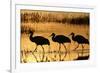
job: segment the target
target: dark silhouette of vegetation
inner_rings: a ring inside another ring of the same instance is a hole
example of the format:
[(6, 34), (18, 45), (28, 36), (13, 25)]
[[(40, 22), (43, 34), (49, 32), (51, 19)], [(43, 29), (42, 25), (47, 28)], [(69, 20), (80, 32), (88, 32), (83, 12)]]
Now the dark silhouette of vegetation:
[(23, 25), (21, 25), (21, 34), (26, 33), (24, 34), (29, 34), (29, 31), (36, 31), (34, 29), (29, 26)]
[[(66, 24), (64, 23), (77, 24), (87, 24), (88, 26), (89, 22), (89, 15), (80, 16), (74, 17), (76, 16), (72, 16), (68, 17), (67, 14), (59, 14), (61, 13), (57, 14), (56, 13), (52, 13), (48, 12), (50, 13), (36, 12), (29, 13), (27, 12), (23, 12), (25, 13), (21, 13), (21, 23), (29, 23), (29, 22), (33, 23), (46, 22), (51, 22), (62, 23)], [(61, 17), (57, 16), (60, 15), (61, 15)]]
[(86, 17), (82, 17), (74, 18), (70, 19), (70, 23), (75, 24), (89, 24), (89, 17), (87, 15)]

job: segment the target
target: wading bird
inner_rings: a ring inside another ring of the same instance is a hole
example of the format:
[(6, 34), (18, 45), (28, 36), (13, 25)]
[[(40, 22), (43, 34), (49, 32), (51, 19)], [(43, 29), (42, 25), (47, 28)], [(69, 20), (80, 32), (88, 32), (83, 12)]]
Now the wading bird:
[(77, 48), (73, 49), (76, 50), (79, 46), (80, 44), (82, 47), (82, 56), (83, 54), (84, 47), (83, 44), (89, 44), (89, 43), (88, 39), (87, 39), (81, 35), (78, 35), (74, 36), (76, 35), (72, 32), (70, 35), (72, 35), (72, 40), (78, 43), (78, 44)]
[[(41, 63), (42, 61), (43, 63), (45, 53), (43, 45), (47, 45), (50, 46), (50, 44), (49, 40), (41, 36), (33, 36), (33, 32), (31, 31), (29, 31), (30, 35), (29, 39), (31, 40), (29, 41), (36, 43), (36, 47), (34, 51), (34, 53), (37, 49), (37, 46), (41, 45), (39, 46), (41, 46), (43, 50), (43, 55)], [(49, 49), (50, 49), (50, 48), (49, 47)]]
[[(52, 33), (51, 36), (52, 36), (52, 40), (55, 42), (59, 43), (59, 52), (61, 51), (61, 43), (63, 45), (67, 53), (66, 45), (65, 47), (64, 43), (71, 43), (71, 40), (67, 37), (63, 35), (57, 35), (54, 33)], [(60, 52), (59, 55), (60, 60), (61, 62), (61, 57)], [(66, 56), (66, 52), (64, 57), (65, 59)]]

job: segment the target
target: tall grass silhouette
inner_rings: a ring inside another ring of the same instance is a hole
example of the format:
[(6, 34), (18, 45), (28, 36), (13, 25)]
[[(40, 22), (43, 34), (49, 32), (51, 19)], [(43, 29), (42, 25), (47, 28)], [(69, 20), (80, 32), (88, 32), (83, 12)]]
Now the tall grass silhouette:
[(71, 13), (67, 12), (67, 13), (62, 12), (64, 13), (60, 12), (52, 12), (40, 11), (36, 11), (32, 12), (31, 11), (27, 12), (21, 13), (21, 22), (23, 23), (27, 23), (32, 22), (33, 23), (46, 22), (52, 22), (63, 23), (76, 24), (89, 24), (89, 13), (85, 14), (87, 13), (78, 13), (78, 11), (76, 15), (75, 12), (69, 12)]

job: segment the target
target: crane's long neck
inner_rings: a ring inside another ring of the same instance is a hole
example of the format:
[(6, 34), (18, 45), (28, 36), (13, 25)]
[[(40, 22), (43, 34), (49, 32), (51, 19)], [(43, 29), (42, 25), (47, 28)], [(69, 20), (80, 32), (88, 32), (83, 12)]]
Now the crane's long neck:
[(30, 33), (30, 40), (34, 39), (33, 38), (32, 35), (34, 34), (32, 33)]
[(72, 40), (74, 40), (75, 35), (73, 33), (72, 36)]
[(52, 40), (55, 40), (55, 35), (53, 35), (52, 38)]

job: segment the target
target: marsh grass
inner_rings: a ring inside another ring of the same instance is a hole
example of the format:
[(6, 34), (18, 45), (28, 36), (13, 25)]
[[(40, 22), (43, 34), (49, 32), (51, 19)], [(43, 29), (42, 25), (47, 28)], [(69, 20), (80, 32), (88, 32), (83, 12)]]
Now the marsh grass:
[(87, 24), (88, 26), (89, 22), (89, 13), (75, 12), (54, 12), (50, 11), (52, 12), (42, 11), (35, 11), (27, 10), (29, 11), (25, 10), (21, 10), (21, 23), (32, 23), (47, 22), (51, 22), (62, 23), (77, 24), (77, 25), (82, 24)]

